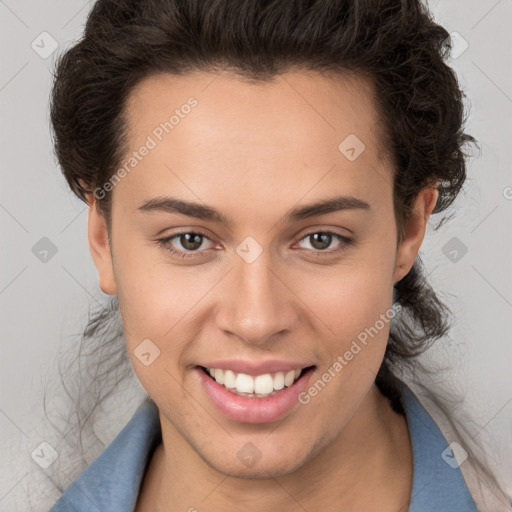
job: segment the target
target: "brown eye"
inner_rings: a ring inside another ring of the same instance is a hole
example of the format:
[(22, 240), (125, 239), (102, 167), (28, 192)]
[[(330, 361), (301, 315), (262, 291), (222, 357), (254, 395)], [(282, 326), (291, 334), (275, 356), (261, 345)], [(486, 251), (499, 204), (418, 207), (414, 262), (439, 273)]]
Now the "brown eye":
[(193, 251), (198, 249), (201, 245), (203, 240), (203, 236), (199, 234), (195, 233), (184, 233), (179, 236), (179, 241), (184, 249)]
[(159, 245), (174, 256), (182, 258), (193, 257), (199, 257), (204, 256), (209, 253), (212, 248), (212, 242), (208, 236), (200, 232), (184, 232), (186, 231), (160, 239), (158, 239)]
[(309, 239), (311, 244), (314, 248), (319, 250), (323, 250), (329, 247), (332, 241), (332, 235), (328, 233), (324, 233), (319, 233), (309, 234)]
[[(353, 239), (334, 232), (326, 231), (320, 231), (318, 232), (312, 232), (302, 237), (299, 243), (303, 249), (307, 249), (310, 252), (325, 253), (326, 255), (340, 252), (349, 247), (353, 243)], [(302, 245), (304, 243), (308, 244), (306, 246)]]

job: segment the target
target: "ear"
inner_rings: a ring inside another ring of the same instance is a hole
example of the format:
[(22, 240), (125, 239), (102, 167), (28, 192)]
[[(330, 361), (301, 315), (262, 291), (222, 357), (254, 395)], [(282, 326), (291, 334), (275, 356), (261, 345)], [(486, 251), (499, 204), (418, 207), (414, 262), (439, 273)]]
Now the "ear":
[(397, 251), (393, 280), (395, 283), (408, 274), (414, 263), (424, 238), (429, 217), (436, 204), (438, 196), (438, 190), (433, 187), (427, 187), (418, 194), (415, 200), (412, 213), (406, 221), (403, 239)]
[(114, 276), (113, 265), (110, 246), (105, 218), (97, 209), (95, 199), (92, 193), (86, 195), (89, 206), (88, 219), (88, 236), (90, 251), (99, 275), (99, 284), (101, 289), (105, 294), (112, 295), (117, 295), (117, 288)]

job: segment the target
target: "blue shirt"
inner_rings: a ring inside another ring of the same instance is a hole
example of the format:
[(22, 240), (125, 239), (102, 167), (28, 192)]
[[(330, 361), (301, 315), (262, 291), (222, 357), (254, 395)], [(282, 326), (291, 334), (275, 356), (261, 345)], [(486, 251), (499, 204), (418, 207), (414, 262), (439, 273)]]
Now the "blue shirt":
[[(50, 512), (133, 512), (144, 473), (154, 450), (161, 441), (161, 433), (157, 407), (149, 397), (138, 408), (128, 423), (105, 450), (95, 459), (63, 493)], [(408, 387), (404, 385), (402, 403), (406, 417), (411, 441), (413, 458), (413, 480), (409, 512), (478, 512), (459, 467), (453, 461), (453, 454), (438, 427)]]

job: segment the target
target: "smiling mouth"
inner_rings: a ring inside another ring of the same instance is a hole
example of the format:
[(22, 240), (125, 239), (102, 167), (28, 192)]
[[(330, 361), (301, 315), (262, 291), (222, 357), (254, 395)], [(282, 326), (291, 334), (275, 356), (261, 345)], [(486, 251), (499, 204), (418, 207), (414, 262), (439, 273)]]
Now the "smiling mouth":
[(236, 395), (254, 398), (262, 398), (274, 396), (281, 391), (293, 385), (307, 373), (315, 368), (315, 366), (310, 366), (300, 369), (263, 374), (254, 377), (243, 373), (239, 373), (228, 370), (199, 366), (200, 369), (211, 379), (229, 391)]

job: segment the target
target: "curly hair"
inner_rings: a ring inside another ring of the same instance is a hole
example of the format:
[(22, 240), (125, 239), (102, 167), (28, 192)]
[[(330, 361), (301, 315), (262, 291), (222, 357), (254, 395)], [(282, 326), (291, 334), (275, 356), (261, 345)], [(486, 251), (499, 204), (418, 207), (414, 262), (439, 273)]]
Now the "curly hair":
[[(392, 165), (394, 206), (399, 244), (415, 198), (424, 187), (436, 187), (440, 193), (433, 213), (445, 212), (457, 197), (466, 179), (465, 144), (477, 142), (464, 131), (464, 97), (454, 71), (445, 61), (450, 49), (449, 33), (434, 21), (427, 7), (418, 0), (210, 0), (97, 0), (89, 14), (83, 37), (62, 55), (57, 63), (51, 99), (51, 117), (56, 155), (71, 190), (83, 201), (112, 177), (125, 155), (127, 135), (126, 107), (129, 94), (143, 79), (162, 73), (181, 75), (195, 71), (228, 70), (250, 81), (268, 81), (288, 70), (305, 70), (341, 76), (352, 73), (373, 83), (381, 134), (381, 143)], [(401, 313), (393, 320), (384, 358), (375, 382), (397, 412), (401, 412), (399, 385), (394, 371), (425, 351), (433, 342), (446, 334), (450, 326), (450, 310), (428, 283), (419, 256), (411, 271), (395, 284), (394, 302), (400, 304)], [(110, 331), (106, 326), (119, 309), (114, 297), (107, 307), (95, 313), (90, 319), (81, 341), (96, 367), (112, 368), (112, 358), (107, 365), (105, 347), (123, 354), (122, 333), (118, 326)], [(111, 192), (97, 199), (97, 205), (111, 231)], [(100, 371), (103, 383), (95, 382), (98, 390), (96, 405), (112, 390), (104, 384), (109, 371)], [(92, 419), (89, 410), (82, 413), (81, 427)], [(128, 364), (128, 356), (116, 359), (117, 365)]]

